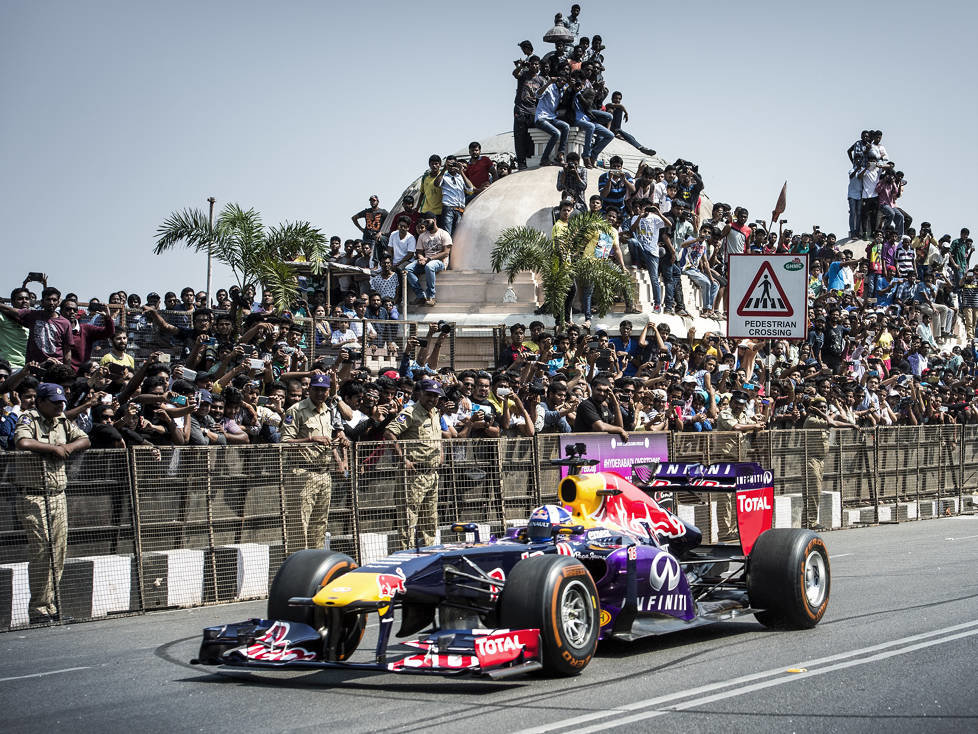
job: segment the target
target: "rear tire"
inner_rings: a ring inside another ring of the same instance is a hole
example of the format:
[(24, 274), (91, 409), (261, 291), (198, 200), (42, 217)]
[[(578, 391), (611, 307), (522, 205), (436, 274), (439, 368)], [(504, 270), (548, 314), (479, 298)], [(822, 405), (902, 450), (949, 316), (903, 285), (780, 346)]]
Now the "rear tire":
[(301, 623), (326, 632), (323, 650), (328, 650), (336, 643), (336, 659), (343, 660), (350, 656), (356, 649), (364, 633), (366, 622), (365, 614), (344, 614), (342, 610), (319, 607), (295, 607), (288, 604), (291, 597), (313, 597), (321, 588), (341, 575), (356, 568), (357, 564), (348, 556), (338, 552), (319, 549), (306, 549), (289, 556), (279, 569), (270, 587), (268, 605), (268, 619)]
[(770, 529), (759, 536), (750, 554), (747, 582), (750, 606), (761, 610), (754, 615), (763, 626), (792, 629), (809, 629), (815, 627), (823, 617), (829, 601), (831, 582), (829, 557), (823, 540), (812, 531), (792, 528)]
[(599, 631), (599, 610), (598, 595), (594, 582), (586, 568), (576, 560), (564, 556), (542, 555), (525, 559), (517, 563), (509, 574), (499, 601), (499, 614), (501, 626), (512, 629), (539, 629), (543, 669), (551, 675), (568, 676), (579, 674), (589, 662), (596, 649)]

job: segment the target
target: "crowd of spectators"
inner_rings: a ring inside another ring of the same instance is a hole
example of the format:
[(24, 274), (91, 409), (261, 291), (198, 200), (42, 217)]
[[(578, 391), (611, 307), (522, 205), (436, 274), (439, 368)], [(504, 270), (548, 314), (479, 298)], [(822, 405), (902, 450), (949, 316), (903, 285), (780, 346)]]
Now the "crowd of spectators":
[[(614, 258), (621, 268), (643, 268), (651, 279), (653, 302), (648, 322), (591, 329), (592, 313), (585, 305), (584, 322), (556, 330), (538, 321), (510, 327), (499, 364), (460, 373), (438, 363), (449, 327), (433, 323), (427, 339), (408, 338), (397, 321), (405, 283), (420, 304), (434, 305), (437, 274), (448, 265), (454, 232), (470, 200), (511, 170), (470, 144), (468, 158), (431, 156), (417, 195), (405, 195), (392, 218), (375, 195), (352, 219), (362, 237), (330, 240), (330, 261), (340, 267), (329, 282), (305, 273), (299, 280), (302, 296), (286, 312), (254, 287), (219, 289), (212, 299), (193, 289), (141, 296), (120, 291), (80, 307), (78, 296), (48, 286), (43, 275), (33, 272), (0, 309), (0, 387), (4, 412), (0, 441), (8, 450), (18, 416), (31, 407), (40, 383), (59, 384), (67, 396), (66, 415), (92, 438), (92, 446), (238, 444), (279, 441), (285, 411), (307, 395), (311, 380), (327, 375), (334, 426), (352, 441), (381, 438), (394, 415), (415, 398), (420, 379), (437, 379), (445, 391), (438, 401), (444, 437), (530, 436), (540, 432), (605, 431), (625, 437), (633, 431), (704, 431), (802, 427), (812, 415), (836, 427), (969, 423), (978, 418), (978, 362), (974, 340), (978, 326), (978, 273), (970, 264), (973, 246), (968, 229), (938, 238), (927, 221), (914, 228), (912, 215), (895, 205), (906, 182), (887, 157), (880, 131), (865, 131), (850, 149), (850, 233), (844, 241), (816, 226), (796, 234), (781, 221), (750, 220), (747, 208), (716, 201), (707, 215), (702, 204), (703, 179), (697, 165), (682, 158), (662, 168), (643, 163), (633, 176), (614, 155), (598, 179), (598, 194), (586, 199), (587, 176), (608, 130), (634, 143), (620, 128), (628, 116), (617, 91), (605, 105), (604, 48), (600, 36), (579, 36), (580, 6), (555, 21), (575, 37), (540, 59), (526, 41), (517, 64), (517, 169), (526, 167), (525, 126), (538, 125), (544, 97), (570, 99), (576, 125), (594, 126), (586, 154), (560, 158), (555, 229), (581, 211), (604, 215), (613, 235), (596, 239), (593, 256)], [(809, 260), (809, 336), (805, 342), (728, 340), (720, 330), (671, 334), (666, 314), (688, 316), (683, 290), (696, 294), (700, 316), (722, 319), (729, 254), (795, 254)], [(392, 368), (372, 369), (365, 364), (363, 348), (388, 356)], [(38, 296), (25, 286), (34, 280), (44, 286)], [(629, 314), (641, 312), (627, 300)]]

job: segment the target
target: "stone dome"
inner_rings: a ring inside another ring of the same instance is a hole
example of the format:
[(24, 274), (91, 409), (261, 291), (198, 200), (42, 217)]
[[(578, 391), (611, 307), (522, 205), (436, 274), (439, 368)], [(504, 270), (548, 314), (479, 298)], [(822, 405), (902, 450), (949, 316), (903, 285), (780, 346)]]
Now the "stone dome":
[[(530, 159), (531, 170), (514, 173), (494, 183), (468, 205), (454, 236), (454, 245), (451, 258), (451, 270), (490, 273), (489, 254), (500, 233), (510, 227), (527, 226), (549, 234), (553, 224), (552, 210), (560, 200), (556, 185), (559, 168), (555, 166), (533, 168), (534, 159)], [(606, 165), (612, 155), (622, 156), (625, 169), (634, 172), (643, 160), (655, 166), (665, 167), (666, 161), (660, 157), (645, 155), (629, 144), (616, 138), (604, 150), (599, 160)], [(496, 159), (508, 159), (515, 155), (512, 132), (505, 132), (480, 141), (483, 154)], [(598, 179), (604, 169), (597, 167), (588, 171), (588, 196), (598, 193)], [(410, 193), (418, 196), (420, 177), (403, 192), (388, 221), (393, 221), (404, 196)], [(580, 149), (583, 137), (573, 128), (568, 143), (568, 151)], [(535, 129), (531, 132), (538, 152), (547, 137)], [(700, 210), (709, 213), (710, 203), (703, 197)], [(454, 153), (461, 158), (469, 154), (465, 148)]]

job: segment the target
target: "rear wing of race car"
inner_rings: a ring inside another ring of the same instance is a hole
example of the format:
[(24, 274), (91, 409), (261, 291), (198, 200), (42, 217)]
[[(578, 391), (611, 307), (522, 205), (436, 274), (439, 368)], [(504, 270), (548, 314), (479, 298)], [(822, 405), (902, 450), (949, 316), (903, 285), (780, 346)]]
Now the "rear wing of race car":
[(773, 526), (773, 508), (774, 504), (773, 473), (754, 462), (725, 462), (710, 464), (671, 462), (643, 462), (633, 464), (631, 483), (656, 497), (662, 498), (664, 494), (684, 491), (702, 493), (735, 493), (736, 516), (741, 545), (745, 554), (749, 554), (759, 535)]

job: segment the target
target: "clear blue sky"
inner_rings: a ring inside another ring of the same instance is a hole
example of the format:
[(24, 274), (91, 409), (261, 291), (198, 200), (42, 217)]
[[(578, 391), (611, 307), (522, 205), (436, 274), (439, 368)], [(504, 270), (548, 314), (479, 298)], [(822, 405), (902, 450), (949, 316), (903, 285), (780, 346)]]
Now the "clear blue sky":
[[(538, 49), (556, 11), (568, 12), (570, 4), (499, 0), (484, 4), (465, 2), (193, 2), (1, 0), (0, 10), (0, 206), (5, 228), (1, 291), (5, 294), (31, 270), (44, 270), (59, 288), (102, 298), (117, 288), (142, 293), (204, 286), (204, 258), (187, 251), (153, 255), (154, 230), (172, 210), (205, 205), (207, 196), (261, 210), (267, 223), (303, 219), (344, 238), (355, 233), (348, 219), (376, 192), (386, 207), (423, 168), (430, 152), (447, 152), (510, 127), (514, 85), (510, 74), (518, 40), (529, 37)], [(752, 218), (768, 217), (784, 179), (790, 181), (787, 216), (796, 232), (816, 224), (841, 234), (846, 229), (846, 149), (864, 127), (884, 129), (884, 146), (910, 182), (901, 203), (918, 221), (929, 218), (938, 234), (978, 225), (972, 214), (978, 165), (974, 32), (978, 19), (975, 2), (766, 2), (582, 3), (582, 32), (605, 37), (608, 85), (624, 92), (634, 134), (671, 160), (681, 156), (699, 163), (711, 198), (749, 207)], [(219, 270), (217, 285), (230, 282)]]

